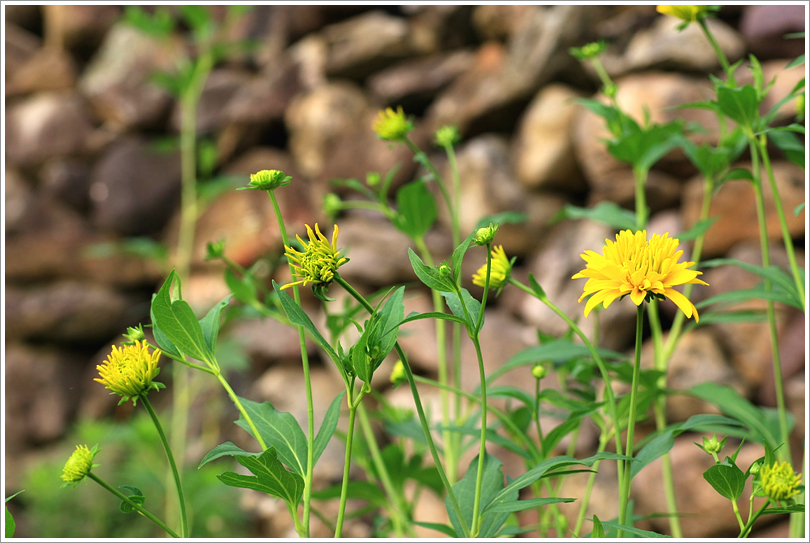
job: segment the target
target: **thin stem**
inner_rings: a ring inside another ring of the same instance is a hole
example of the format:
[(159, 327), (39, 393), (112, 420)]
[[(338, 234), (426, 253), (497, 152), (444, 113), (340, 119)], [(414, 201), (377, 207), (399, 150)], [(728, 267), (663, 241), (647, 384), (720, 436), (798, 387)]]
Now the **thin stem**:
[[(297, 326), (306, 393), (307, 409), (307, 462), (303, 500), (303, 524), (305, 531), (305, 537), (309, 537), (310, 531), (311, 498), (314, 469), (314, 439), (315, 435), (314, 426), (314, 408), (310, 369), (304, 327)], [(283, 243), (285, 247), (289, 246), (286, 228), (274, 191), (268, 191), (277, 219)], [(300, 305), (300, 293), (297, 285), (292, 287), (295, 304)], [(288, 261), (291, 275), (293, 271), (292, 263)]]
[(745, 524), (742, 519), (738, 505), (736, 499), (732, 499), (731, 502), (734, 513), (739, 525), (741, 532), (745, 529)]
[[(638, 306), (637, 314), (635, 355), (630, 397), (629, 416), (627, 431), (627, 436), (626, 455), (630, 458), (625, 462), (624, 480), (620, 490), (619, 505), (619, 524), (623, 526), (626, 522), (627, 518), (627, 507), (629, 500), (632, 475), (632, 463), (634, 443), (634, 432), (637, 413), (636, 401), (639, 382), (643, 323), (643, 316), (644, 304)], [(618, 537), (623, 537), (623, 530), (620, 528), (618, 532)]]
[(475, 348), (478, 362), (481, 386), (480, 388), (481, 398), (481, 430), (475, 491), (474, 498), (472, 523), (472, 536), (477, 538), (480, 528), (481, 520), (479, 516), (481, 497), (484, 466), (486, 455), (487, 404), (486, 387), (486, 376), (480, 344), (477, 333), (472, 338)]
[[(767, 312), (771, 341), (775, 385), (780, 433), (784, 446), (779, 448), (776, 452), (780, 460), (791, 462), (789, 438), (783, 382), (774, 304), (773, 300), (767, 300)], [(752, 158), (752, 166), (754, 177), (754, 188), (756, 199), (756, 205), (760, 237), (763, 267), (770, 267), (770, 260), (768, 238), (764, 204), (764, 199), (760, 168), (758, 161), (758, 154), (754, 139), (750, 138), (749, 146)], [(764, 279), (765, 292), (770, 292), (772, 287), (770, 280)]]
[[(467, 525), (454, 492), (448, 480), (440, 460), (424, 411), (412, 371), (408, 362), (407, 357), (397, 341), (394, 347), (401, 361), (411, 388), (417, 413), (433, 459), (444, 487), (447, 492), (453, 508), (461, 524), (464, 537), (470, 537), (470, 531)], [(352, 286), (336, 273), (334, 279), (339, 284), (371, 314), (375, 311), (366, 299), (355, 290)]]
[(546, 453), (545, 451), (543, 434), (539, 416), (540, 396), (540, 379), (535, 378), (535, 396), (534, 415), (536, 431), (537, 430), (540, 449), (545, 458)]
[(416, 155), (423, 155), (427, 159), (423, 162), (427, 167), (434, 177), (445, 200), (449, 210), (451, 217), (454, 215), (454, 207), (453, 203), (443, 179), (431, 161), (427, 157), (427, 155), (420, 150), (407, 136), (404, 141), (411, 151)]
[(709, 30), (705, 20), (701, 18), (698, 22), (707, 38), (714, 50), (728, 78), (728, 81), (731, 86), (736, 87), (736, 84), (733, 73), (730, 66), (729, 61)]
[(180, 509), (181, 521), (181, 533), (183, 538), (189, 538), (188, 521), (184, 496), (179, 473), (169, 444), (156, 413), (153, 408), (146, 394), (141, 394), (140, 399), (147, 410), (155, 426), (167, 457), (174, 480)]
[(346, 502), (349, 479), (350, 466), (351, 462), (353, 438), (357, 406), (352, 403), (351, 398), (351, 394), (348, 395), (349, 411), (349, 426), (347, 432), (345, 461), (344, 466), (343, 480), (341, 490), (340, 502), (335, 531), (335, 538), (342, 538), (342, 528), (344, 520)]
[(91, 471), (86, 476), (91, 479), (136, 510), (141, 514), (156, 524), (173, 538), (179, 538), (181, 537), (164, 523), (144, 508), (131, 500), (119, 491), (111, 486)]
[(391, 515), (396, 537), (403, 537), (403, 532), (406, 532), (408, 537), (417, 537), (409, 523), (403, 496), (401, 492), (397, 492), (392, 482), (386, 466), (383, 460), (372, 429), (365, 407), (360, 403), (358, 407), (359, 421), (364, 434), (372, 461), (377, 471), (379, 478), (390, 501), (393, 510)]
[(647, 221), (647, 212), (645, 186), (647, 175), (647, 170), (640, 167), (634, 166), (633, 170), (635, 182), (635, 198), (636, 220), (636, 226), (637, 230), (642, 230), (645, 228)]
[(769, 505), (769, 501), (766, 501), (757, 511), (754, 515), (750, 517), (748, 521), (739, 534), (738, 538), (744, 538), (749, 535), (754, 523)]
[[(598, 468), (601, 461), (596, 461), (593, 466), (592, 472), (589, 476), (585, 491), (573, 532), (577, 538), (583, 536), (580, 532), (582, 527), (597, 473), (598, 473)], [(609, 440), (608, 435), (604, 433), (600, 436), (597, 454), (598, 454), (604, 451)]]
[(786, 220), (784, 211), (773, 172), (767, 149), (767, 142), (766, 135), (762, 134), (759, 138), (759, 150), (763, 165), (768, 175), (774, 201), (774, 204), (779, 220), (783, 238), (791, 269), (799, 296), (804, 310), (805, 296), (805, 290), (803, 281), (800, 274), (789, 229)]
[(261, 435), (258, 431), (250, 416), (243, 407), (240, 400), (228, 383), (222, 374), (219, 372), (215, 375), (222, 385), (226, 390), (229, 396), (249, 426), (255, 438), (261, 447), (263, 451), (268, 448)]

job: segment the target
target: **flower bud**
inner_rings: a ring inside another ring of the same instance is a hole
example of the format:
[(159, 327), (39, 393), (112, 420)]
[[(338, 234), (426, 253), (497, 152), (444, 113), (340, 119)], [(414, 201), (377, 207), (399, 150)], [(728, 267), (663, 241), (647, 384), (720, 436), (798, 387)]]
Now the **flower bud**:
[(435, 144), (441, 147), (448, 147), (456, 144), (461, 140), (457, 126), (447, 125), (439, 128), (435, 134)]
[(145, 334), (143, 328), (140, 323), (137, 328), (129, 327), (127, 329), (127, 333), (122, 335), (129, 341), (123, 343), (126, 345), (130, 345), (136, 342), (145, 340)]
[(799, 487), (801, 484), (801, 475), (794, 473), (792, 465), (787, 462), (776, 462), (774, 465), (763, 465), (760, 471), (760, 476), (763, 492), (770, 498), (777, 501), (784, 501), (789, 499), (799, 493)]
[(479, 246), (483, 246), (491, 244), (497, 232), (498, 228), (498, 223), (494, 223), (486, 227), (479, 228), (476, 232), (473, 238), (474, 243)]
[(607, 42), (603, 41), (599, 41), (597, 42), (592, 42), (578, 48), (573, 47), (568, 50), (570, 54), (579, 60), (588, 60), (596, 58), (607, 48)]
[(242, 187), (237, 190), (244, 190), (249, 189), (271, 191), (289, 184), (292, 177), (290, 176), (286, 176), (284, 172), (279, 170), (262, 170), (258, 172), (250, 175), (249, 187)]
[(224, 238), (216, 242), (210, 242), (206, 244), (207, 253), (205, 259), (206, 261), (210, 260), (214, 260), (222, 257), (224, 253), (225, 245), (225, 240)]
[(95, 456), (99, 451), (97, 444), (91, 450), (85, 445), (79, 445), (69, 458), (64, 466), (61, 478), (64, 482), (62, 486), (75, 485), (86, 477), (94, 466), (93, 461)]
[(538, 380), (543, 379), (547, 375), (548, 371), (545, 366), (541, 364), (538, 364), (532, 367), (532, 375)]
[(438, 266), (438, 271), (440, 276), (444, 278), (451, 278), (452, 276), (452, 271), (449, 265), (445, 262)]
[(414, 124), (406, 118), (402, 107), (400, 105), (395, 113), (391, 107), (379, 112), (377, 118), (372, 127), (373, 131), (377, 134), (380, 139), (388, 141), (403, 141), (409, 132), (415, 128)]

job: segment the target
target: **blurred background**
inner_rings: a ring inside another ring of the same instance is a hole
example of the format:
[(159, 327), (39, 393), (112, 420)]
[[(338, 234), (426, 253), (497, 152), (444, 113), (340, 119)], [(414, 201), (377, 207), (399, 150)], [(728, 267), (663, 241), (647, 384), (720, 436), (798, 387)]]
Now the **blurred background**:
[[(407, 256), (408, 238), (377, 213), (360, 210), (326, 213), (321, 202), (329, 192), (351, 201), (359, 195), (331, 181), (394, 172), (394, 188), (424, 173), (407, 148), (380, 141), (370, 128), (380, 108), (402, 106), (417, 126), (411, 137), (447, 176), (446, 156), (432, 142), (437, 127), (456, 125), (463, 139), (457, 148), (462, 189), (462, 231), (466, 236), (481, 216), (508, 211), (526, 213), (526, 222), (502, 225), (495, 241), (518, 260), (513, 274), (523, 282), (532, 272), (552, 299), (571, 316), (581, 316), (580, 283), (568, 279), (582, 267), (581, 251), (599, 248), (614, 231), (591, 221), (550, 221), (566, 204), (589, 206), (608, 200), (632, 210), (634, 189), (631, 167), (614, 159), (604, 147), (604, 122), (571, 99), (598, 96), (599, 77), (569, 54), (568, 48), (601, 39), (610, 42), (602, 63), (619, 86), (618, 103), (640, 122), (645, 106), (656, 123), (682, 117), (705, 126), (702, 142), (717, 136), (715, 115), (705, 110), (672, 110), (672, 106), (712, 98), (709, 74), (722, 74), (716, 56), (696, 24), (677, 32), (678, 21), (655, 13), (655, 6), (405, 5), (262, 5), (228, 17), (228, 6), (210, 6), (211, 16), (234, 47), (215, 62), (197, 109), (199, 216), (184, 297), (200, 315), (228, 294), (222, 263), (206, 261), (206, 243), (225, 240), (225, 255), (267, 283), (289, 281), (279, 232), (269, 198), (259, 191), (235, 191), (260, 169), (281, 169), (294, 181), (277, 192), (289, 232), (304, 234), (304, 225), (319, 222), (324, 233), (339, 223), (341, 245), (351, 260), (340, 272), (363, 293), (414, 280)], [(92, 483), (60, 490), (61, 468), (77, 443), (101, 444), (98, 473), (114, 485), (129, 484), (143, 489), (154, 512), (164, 511), (165, 459), (144, 410), (122, 405), (92, 378), (128, 326), (149, 322), (150, 298), (174, 266), (180, 218), (181, 168), (179, 149), (180, 103), (157, 73), (172, 73), (195, 53), (189, 22), (173, 7), (162, 8), (174, 24), (163, 38), (148, 35), (126, 19), (124, 5), (4, 5), (5, 73), (5, 392), (5, 496), (26, 489), (9, 503), (20, 537), (143, 537), (159, 535), (147, 521), (117, 513), (116, 501)], [(213, 379), (191, 374), (185, 475), (195, 537), (294, 537), (292, 524), (281, 502), (221, 485), (214, 476), (233, 467), (224, 459), (195, 469), (206, 452), (226, 439), (251, 448), (249, 437), (232, 423), (239, 414)], [(218, 355), (237, 394), (294, 414), (305, 426), (306, 410), (296, 331), (231, 302)], [(729, 384), (757, 405), (775, 406), (769, 334), (762, 323), (707, 326), (685, 335), (670, 365), (670, 387), (684, 389), (705, 380)], [(804, 31), (805, 5), (724, 6), (709, 26), (731, 62), (756, 54), (768, 79), (779, 76), (763, 108), (770, 109), (804, 76), (805, 67), (783, 68), (806, 49), (805, 39), (785, 39), (786, 34)], [(738, 527), (728, 504), (701, 478), (712, 459), (692, 444), (701, 436), (683, 434), (671, 452), (686, 537), (734, 537)], [(545, 334), (564, 334), (564, 324), (535, 300), (509, 288), (490, 302), (482, 339), (487, 364), (494, 369)], [(672, 151), (651, 170), (647, 188), (651, 232), (684, 232), (697, 221), (703, 190), (702, 180), (681, 151)], [(703, 258), (730, 257), (761, 264), (753, 193), (747, 182), (727, 182), (713, 200), (711, 213), (721, 218), (708, 232)], [(799, 311), (780, 308), (779, 330), (788, 405), (796, 419), (794, 458), (800, 458), (805, 437), (805, 320)], [(635, 309), (617, 303), (600, 315), (600, 342), (608, 348), (631, 352)], [(418, 373), (436, 377), (434, 325), (413, 323), (401, 341)], [(786, 211), (806, 201), (805, 172), (773, 149), (774, 171)], [(658, 462), (635, 478), (636, 514), (666, 511)], [(311, 347), (317, 418), (343, 386), (336, 370)], [(694, 300), (758, 282), (740, 269), (707, 269), (708, 286), (695, 289)], [(322, 488), (341, 480), (343, 445), (336, 437), (315, 470), (316, 485)], [(609, 519), (616, 502), (615, 476), (598, 477), (590, 512)], [(668, 405), (670, 422), (717, 410), (707, 403), (678, 395)], [(151, 397), (169, 426), (173, 390), (170, 364), (164, 359), (160, 378), (170, 386)], [(427, 491), (415, 514), (418, 521), (443, 522), (444, 502)], [(452, 251), (446, 212), (426, 239), (435, 255)], [(413, 407), (409, 390), (390, 388), (384, 367), (376, 385), (397, 407)], [(768, 207), (773, 263), (788, 265), (774, 210)], [(805, 260), (805, 212), (787, 217), (800, 262)], [(376, 536), (374, 518), (366, 514), (347, 523), (347, 536)], [(753, 536), (786, 536), (786, 518), (772, 514)], [(415, 287), (406, 299), (406, 312), (431, 310), (430, 294)], [(479, 296), (469, 277), (486, 260), (481, 248), (468, 252), (465, 286)], [(577, 456), (593, 454), (597, 429), (584, 427), (577, 443)], [(316, 299), (306, 295), (303, 302), (317, 324), (327, 318)], [(507, 453), (493, 448), (513, 478), (524, 468)], [(465, 344), (465, 389), (479, 384)], [(534, 386), (526, 368), (503, 379), (516, 386)], [(777, 123), (796, 122), (796, 103), (781, 108)], [(570, 478), (563, 491), (581, 497), (585, 479)], [(747, 443), (740, 454), (746, 466), (763, 452)], [(639, 526), (666, 532), (666, 518), (652, 518)], [(677, 308), (664, 302), (666, 327)], [(424, 389), (425, 402), (436, 402), (436, 390)], [(751, 82), (749, 70), (740, 68), (738, 82)], [(314, 520), (314, 537), (330, 535)]]

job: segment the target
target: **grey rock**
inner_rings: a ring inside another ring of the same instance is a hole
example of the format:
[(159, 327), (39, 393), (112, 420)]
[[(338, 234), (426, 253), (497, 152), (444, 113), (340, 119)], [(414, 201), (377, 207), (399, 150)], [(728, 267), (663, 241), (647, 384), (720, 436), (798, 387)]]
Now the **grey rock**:
[(90, 202), (89, 194), (91, 166), (86, 161), (75, 159), (69, 158), (54, 158), (45, 163), (40, 173), (41, 191), (44, 198), (62, 202), (78, 212), (83, 214), (88, 211)]
[(250, 124), (263, 123), (282, 119), (286, 108), (297, 93), (303, 90), (300, 73), (301, 69), (300, 65), (291, 61), (274, 64), (263, 71), (259, 76), (240, 83), (229, 100), (208, 105), (213, 109), (217, 110), (216, 106), (225, 103), (220, 114), (230, 122), (246, 123)]
[(180, 159), (178, 153), (159, 152), (146, 141), (138, 137), (126, 137), (111, 145), (94, 165), (90, 190), (90, 195), (93, 202), (93, 221), (100, 227), (124, 235), (140, 235), (159, 231), (165, 224), (178, 200), (180, 189)]
[[(250, 82), (250, 75), (242, 71), (222, 68), (212, 71), (206, 80), (196, 111), (196, 130), (198, 134), (206, 134), (223, 128), (229, 118), (227, 111), (227, 105), (223, 108), (223, 104), (229, 104), (231, 99)], [(176, 102), (171, 118), (172, 129), (179, 132), (181, 123), (181, 106)]]

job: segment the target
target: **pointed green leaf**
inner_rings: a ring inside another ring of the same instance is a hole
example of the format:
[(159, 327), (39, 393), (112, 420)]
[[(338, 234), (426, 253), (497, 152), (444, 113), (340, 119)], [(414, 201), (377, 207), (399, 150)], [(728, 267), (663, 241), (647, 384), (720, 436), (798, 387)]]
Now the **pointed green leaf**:
[(733, 465), (723, 464), (715, 464), (703, 473), (703, 476), (719, 494), (728, 499), (735, 501), (741, 496), (745, 485), (745, 477), (743, 472), (737, 467)]
[(275, 448), (271, 447), (258, 456), (242, 456), (236, 457), (238, 462), (255, 475), (251, 476), (229, 472), (218, 475), (218, 479), (229, 486), (252, 489), (278, 497), (286, 501), (293, 509), (300, 503), (304, 489), (304, 481), (302, 477), (285, 469), (278, 459)]
[[(464, 308), (457, 292), (440, 292), (445, 299), (448, 306), (454, 315), (464, 320), (469, 329), (474, 329), (480, 314), (481, 304), (478, 300), (473, 297), (467, 289), (461, 288), (462, 298), (467, 311), (465, 314)], [(469, 321), (465, 320), (469, 318)]]
[(178, 292), (180, 288), (180, 279), (173, 270), (151, 303), (154, 322), (177, 349), (188, 356), (204, 361), (211, 357), (212, 353), (207, 347), (201, 326), (188, 303), (178, 298), (173, 300), (170, 291), (172, 283), (176, 280)]
[(345, 394), (345, 390), (339, 393), (331, 403), (324, 417), (324, 419), (313, 441), (313, 462), (316, 466), (318, 460), (323, 452), (326, 448), (336, 428), (339, 419), (341, 402)]
[(432, 289), (441, 292), (454, 292), (456, 284), (448, 277), (442, 277), (435, 268), (425, 265), (421, 258), (409, 248), (408, 251), (409, 258), (413, 269), (418, 278), (427, 286)]
[(487, 510), (488, 513), (515, 512), (551, 504), (554, 503), (567, 503), (575, 501), (575, 498), (534, 498), (530, 499), (522, 500), (511, 502), (500, 503), (496, 505), (491, 505)]
[(404, 306), (403, 301), (404, 287), (399, 287), (394, 292), (378, 313), (379, 318), (370, 336), (369, 341), (369, 346), (376, 346), (380, 352), (378, 355), (380, 362), (393, 349), (397, 340), (398, 332), (398, 328), (404, 317)]
[[(482, 515), (478, 537), (487, 538), (493, 537), (509, 516), (509, 512), (486, 512), (486, 508), (497, 494), (503, 490), (504, 480), (501, 460), (486, 453), (484, 461), (483, 476), (481, 487), (480, 504)], [(476, 480), (479, 460), (477, 456), (469, 466), (464, 477), (452, 487), (460, 506), (461, 511), (467, 526), (472, 526)], [(457, 533), (463, 533), (462, 524), (450, 502), (449, 497), (444, 500), (451, 523)], [(518, 501), (518, 490), (503, 493), (501, 503)]]
[(364, 330), (357, 343), (351, 348), (351, 358), (352, 366), (358, 378), (366, 383), (370, 383), (373, 373), (372, 362), (368, 352), (368, 330)]
[[(387, 501), (385, 494), (377, 485), (367, 481), (349, 481), (347, 488), (346, 495), (348, 499), (360, 499), (379, 506), (384, 506)], [(342, 490), (342, 482), (312, 493), (312, 498), (319, 500), (326, 500), (339, 498)]]
[(218, 445), (208, 453), (204, 457), (199, 464), (198, 469), (209, 462), (224, 456), (256, 456), (262, 453), (257, 453), (245, 451), (236, 445), (229, 441), (226, 442)]
[(238, 301), (246, 305), (252, 304), (257, 298), (256, 286), (247, 276), (241, 279), (237, 278), (230, 268), (225, 270), (225, 280), (226, 284), (233, 293)]
[[(245, 399), (239, 398), (245, 410), (252, 420), (257, 430), (267, 445), (274, 447), (277, 451), (277, 457), (299, 475), (303, 476), (306, 472), (307, 464), (307, 440), (299, 424), (293, 415), (277, 411), (269, 402), (260, 403)], [(236, 424), (252, 435), (252, 430), (241, 414)]]
[(693, 240), (706, 233), (709, 229), (720, 217), (719, 216), (715, 216), (696, 222), (688, 231), (680, 233), (675, 237), (682, 242)]
[(804, 137), (801, 140), (788, 131), (772, 131), (768, 133), (768, 137), (771, 142), (784, 152), (788, 160), (803, 168), (805, 167), (805, 149), (802, 143)]
[(466, 239), (460, 243), (458, 247), (455, 248), (452, 254), (451, 260), (453, 268), (453, 279), (458, 283), (462, 268), (462, 264), (463, 258), (469, 247), (473, 237), (477, 231), (477, 229), (468, 235)]
[(668, 535), (664, 535), (654, 532), (640, 529), (633, 526), (629, 526), (607, 521), (602, 521), (603, 526), (607, 527), (610, 529), (620, 529), (627, 533), (633, 534), (643, 538), (672, 538)]
[(722, 113), (740, 125), (754, 129), (756, 121), (759, 116), (759, 101), (757, 95), (757, 91), (750, 85), (746, 85), (740, 88), (731, 88), (722, 86), (717, 89), (717, 103), (719, 108)]
[(602, 202), (591, 208), (584, 208), (568, 204), (552, 219), (552, 223), (566, 218), (574, 220), (585, 218), (602, 223), (617, 229), (622, 230), (628, 229), (635, 230), (636, 226), (636, 219), (634, 213), (619, 206), (612, 202)]
[(420, 179), (405, 185), (398, 190), (396, 197), (398, 208), (398, 213), (395, 218), (394, 225), (412, 239), (416, 239), (425, 235), (433, 225), (437, 216), (437, 209), (434, 197), (428, 189), (426, 183)]
[(301, 308), (291, 297), (282, 292), (277, 283), (273, 281), (273, 287), (277, 294), (287, 316), (291, 323), (295, 325), (302, 326), (309, 332), (312, 337), (329, 356), (338, 367), (342, 374), (344, 370), (337, 354), (329, 343), (324, 339), (305, 312)]
[(594, 526), (590, 536), (590, 538), (601, 538), (599, 539), (605, 538), (605, 532), (602, 524), (598, 517), (594, 513), (593, 518), (593, 522)]
[(220, 316), (223, 309), (228, 306), (230, 300), (233, 295), (228, 295), (220, 302), (213, 307), (204, 318), (199, 321), (201, 326), (206, 345), (211, 352), (214, 352), (220, 325)]
[(412, 520), (411, 522), (416, 525), (437, 531), (446, 535), (451, 538), (457, 538), (458, 536), (455, 530), (449, 526), (444, 524), (436, 523), (425, 522), (415, 521)]

